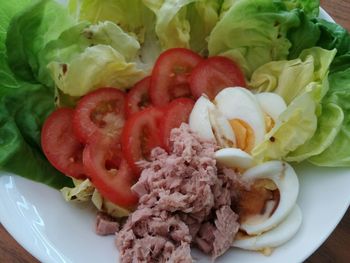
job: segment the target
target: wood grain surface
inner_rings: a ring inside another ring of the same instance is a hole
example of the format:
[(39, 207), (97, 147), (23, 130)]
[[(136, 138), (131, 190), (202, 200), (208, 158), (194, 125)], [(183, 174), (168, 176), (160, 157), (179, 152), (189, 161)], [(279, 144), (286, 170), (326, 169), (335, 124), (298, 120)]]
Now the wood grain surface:
[[(350, 263), (350, 210), (348, 210), (345, 216), (334, 232), (332, 234), (326, 241), (306, 262), (309, 263)], [(5, 230), (1, 224), (0, 227), (0, 263), (35, 263), (39, 262), (21, 247)], [(321, 6), (333, 17), (335, 21), (349, 30), (350, 30), (350, 0), (321, 0)]]

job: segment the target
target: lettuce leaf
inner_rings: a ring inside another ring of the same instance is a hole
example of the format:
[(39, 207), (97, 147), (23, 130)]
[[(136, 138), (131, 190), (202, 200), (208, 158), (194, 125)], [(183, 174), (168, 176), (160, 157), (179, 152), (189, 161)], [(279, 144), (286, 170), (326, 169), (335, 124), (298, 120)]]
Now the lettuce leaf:
[(7, 35), (7, 30), (10, 23), (11, 18), (16, 14), (23, 10), (27, 6), (33, 2), (30, 0), (17, 0), (15, 1), (6, 1), (1, 4), (0, 9), (0, 88), (0, 96), (5, 90), (13, 88), (17, 88), (18, 86), (17, 80), (9, 68), (7, 61), (6, 47), (5, 42)]
[(167, 49), (175, 47), (180, 47), (189, 48), (190, 34), (190, 24), (186, 16), (186, 6), (198, 0), (144, 0), (144, 4), (154, 12), (156, 16), (156, 20), (155, 31), (159, 39), (161, 47), (164, 49)]
[[(64, 31), (57, 40), (50, 41), (46, 46), (39, 54), (40, 65), (39, 76), (40, 81), (48, 85), (53, 86), (53, 82), (64, 94), (72, 96), (81, 96), (98, 87), (105, 86), (116, 86), (122, 88), (126, 88), (131, 86), (146, 74), (147, 70), (140, 69), (136, 68), (136, 63), (129, 63), (130, 60), (135, 60), (140, 49), (140, 45), (136, 38), (126, 33), (114, 23), (108, 21), (95, 25), (85, 22), (79, 23)], [(82, 78), (82, 74), (87, 77)]]
[(208, 47), (210, 56), (217, 55), (221, 55), (229, 57), (237, 62), (244, 71), (248, 79), (256, 68), (264, 64), (271, 61), (287, 59), (291, 43), (287, 38), (287, 33), (289, 29), (300, 26), (300, 11), (296, 9), (288, 11), (287, 7), (283, 1), (277, 1), (258, 0), (254, 1), (244, 0), (234, 1), (234, 4), (225, 13), (213, 29), (209, 37)]
[(292, 45), (291, 49), (289, 51), (289, 59), (293, 59), (299, 56), (302, 50), (317, 46), (328, 50), (337, 49), (337, 55), (335, 56), (340, 56), (348, 52), (350, 45), (350, 36), (348, 31), (339, 25), (332, 22), (327, 21), (320, 18), (309, 19), (306, 15), (301, 15), (302, 22), (300, 27), (291, 29), (288, 33), (288, 39), (291, 41)]
[[(327, 78), (330, 64), (335, 55), (336, 51), (330, 51), (315, 47), (311, 49), (303, 51), (299, 58), (291, 61), (278, 61), (265, 64), (254, 72), (252, 78), (250, 85), (256, 92), (262, 92), (267, 91), (274, 92), (282, 96), (287, 103), (288, 107), (284, 113), (282, 113), (272, 130), (266, 136), (264, 142), (254, 148), (252, 154), (257, 160), (285, 159), (287, 155), (306, 143), (313, 137), (317, 129), (317, 119), (321, 106), (321, 101), (328, 89), (328, 80)], [(309, 152), (315, 150), (308, 147)]]
[(252, 156), (258, 161), (277, 160), (281, 160), (290, 152), (295, 150), (313, 136), (317, 128), (316, 104), (314, 96), (319, 93), (319, 89), (322, 89), (322, 85), (316, 85), (315, 83), (311, 83), (308, 88), (308, 91), (300, 95), (290, 103), (285, 111), (281, 115), (269, 133), (267, 133), (263, 142), (255, 147), (252, 152)]
[(309, 161), (314, 164), (320, 166), (335, 167), (350, 166), (350, 96), (350, 59), (344, 59), (349, 57), (346, 53), (345, 58), (340, 59), (345, 63), (346, 69), (334, 72), (329, 76), (330, 88), (324, 100), (324, 103), (333, 103), (337, 105), (341, 108), (344, 113), (344, 119), (339, 131), (331, 145), (324, 151), (320, 154), (316, 156), (310, 158)]
[(155, 17), (149, 9), (145, 7), (142, 0), (117, 0), (119, 1), (111, 0), (69, 0), (69, 8), (72, 14), (81, 21), (88, 21), (94, 24), (99, 22), (110, 21), (121, 27), (125, 32), (132, 33), (137, 37), (139, 42), (143, 44), (147, 27), (154, 27), (154, 21)]
[(12, 19), (8, 29), (6, 42), (8, 61), (10, 67), (16, 76), (26, 81), (35, 81), (37, 77), (37, 73), (39, 69), (38, 54), (50, 40), (55, 39), (59, 36), (61, 32), (74, 24), (73, 20), (69, 15), (66, 9), (55, 1), (45, 0), (41, 0), (30, 6), (21, 13)]
[(54, 169), (46, 159), (41, 150), (40, 140), (41, 128), (44, 121), (48, 115), (54, 108), (54, 97), (52, 92), (42, 85), (36, 84), (36, 85), (18, 81), (17, 88), (10, 90), (0, 83), (0, 90), (2, 93), (0, 100), (0, 170), (11, 172), (35, 181), (41, 182), (56, 188), (61, 188), (62, 186), (71, 185), (71, 180)]
[[(82, 96), (99, 87), (104, 87), (108, 86), (117, 87), (123, 89), (130, 87), (139, 80), (144, 77), (147, 73), (142, 70), (137, 68), (135, 63), (127, 63), (121, 54), (109, 46), (105, 45), (97, 45), (92, 47), (89, 47), (71, 61), (69, 63), (63, 64), (59, 62), (53, 62), (49, 63), (48, 67), (57, 86), (61, 91), (72, 96)], [(80, 76), (86, 76), (83, 78)]]
[(219, 14), (222, 1), (212, 0), (143, 0), (144, 4), (153, 11), (156, 16), (156, 20), (155, 31), (159, 39), (160, 44), (163, 50), (176, 47), (181, 47), (190, 48), (199, 53), (206, 54), (207, 52), (207, 38), (213, 28), (219, 19)]
[(315, 133), (312, 138), (292, 152), (284, 159), (287, 161), (293, 161), (298, 162), (303, 161), (313, 156), (320, 154), (331, 145), (339, 132), (344, 119), (344, 114), (341, 108), (336, 104), (332, 103), (328, 103), (322, 107), (322, 113), (317, 121), (317, 129)]
[[(19, 19), (20, 14), (27, 14), (28, 10), (34, 9), (31, 5), (33, 1), (16, 0), (12, 1), (6, 1), (0, 5), (0, 139), (0, 170), (14, 173), (32, 180), (46, 184), (56, 188), (60, 188), (67, 185), (71, 185), (71, 180), (57, 171), (50, 165), (41, 151), (40, 142), (40, 133), (42, 124), (48, 115), (54, 108), (54, 101), (53, 90), (37, 83), (28, 83), (18, 78), (18, 74), (14, 74), (7, 65), (7, 58), (5, 41), (10, 20), (13, 16), (19, 14), (16, 19)], [(20, 43), (13, 43), (14, 46)]]
[(337, 56), (341, 56), (348, 52), (350, 48), (350, 35), (348, 31), (341, 26), (335, 23), (327, 21), (323, 19), (318, 18), (314, 20), (316, 24), (320, 30), (321, 34), (319, 39), (316, 45), (328, 50), (333, 49), (337, 49)]
[[(257, 69), (253, 74), (249, 85), (257, 92), (274, 92), (283, 97), (287, 104), (291, 102), (299, 95), (305, 92), (307, 86), (312, 82), (317, 82), (322, 83), (327, 77), (330, 65), (336, 53), (336, 49), (330, 51), (316, 47), (303, 51), (298, 58), (293, 60), (273, 61), (266, 64)], [(325, 88), (320, 95), (318, 101), (320, 101), (327, 91)]]
[(289, 10), (291, 10), (297, 8), (302, 9), (308, 16), (309, 17), (317, 17), (319, 13), (320, 0), (284, 0), (284, 2), (287, 6)]
[(193, 50), (204, 55), (207, 53), (207, 47), (208, 45), (207, 38), (219, 19), (219, 14), (221, 6), (220, 1), (216, 0), (205, 0), (201, 1), (197, 1), (193, 3), (188, 6), (187, 14), (187, 18), (189, 22), (190, 26), (190, 40), (189, 44), (192, 50)]

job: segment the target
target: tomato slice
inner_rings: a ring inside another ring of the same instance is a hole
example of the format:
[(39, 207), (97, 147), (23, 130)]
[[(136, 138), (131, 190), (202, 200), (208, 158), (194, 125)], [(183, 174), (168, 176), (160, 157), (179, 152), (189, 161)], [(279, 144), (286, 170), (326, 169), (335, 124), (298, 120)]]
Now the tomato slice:
[(192, 99), (186, 98), (181, 98), (174, 100), (168, 104), (164, 110), (164, 115), (161, 121), (160, 129), (161, 133), (161, 137), (163, 141), (164, 147), (168, 152), (170, 149), (170, 144), (169, 142), (171, 130), (180, 126), (182, 122), (188, 123), (189, 117), (195, 103)]
[(72, 122), (74, 111), (73, 109), (66, 108), (62, 108), (53, 112), (46, 120), (43, 126), (41, 136), (41, 143), (44, 154), (52, 165), (58, 170), (64, 174), (79, 179), (86, 178), (84, 167), (82, 161), (82, 154), (84, 145), (79, 142), (73, 133)]
[(130, 116), (135, 113), (140, 111), (146, 108), (151, 104), (149, 95), (149, 91), (151, 79), (151, 77), (150, 76), (143, 79), (137, 83), (135, 85), (127, 94), (126, 101), (126, 116)]
[(84, 143), (88, 143), (90, 137), (95, 134), (116, 138), (120, 137), (121, 132), (125, 121), (125, 93), (115, 88), (101, 88), (86, 95), (78, 102), (73, 119), (73, 128), (76, 135), (79, 140)]
[(148, 160), (152, 149), (158, 146), (162, 146), (162, 141), (160, 137), (159, 128), (159, 121), (163, 114), (161, 110), (153, 107), (150, 107), (146, 109), (131, 116), (126, 122), (122, 133), (121, 142), (123, 155), (127, 161), (132, 170), (135, 174), (139, 175), (141, 171), (137, 164), (138, 161), (144, 160)]
[(202, 94), (206, 94), (211, 100), (215, 98), (216, 94), (223, 89), (227, 87), (231, 87), (236, 86), (246, 87), (246, 84), (243, 72), (235, 62), (225, 57), (215, 56), (207, 59), (203, 61), (193, 70), (191, 75), (189, 78), (192, 93), (195, 99), (199, 98)]
[[(94, 136), (90, 141), (90, 142), (85, 148), (83, 154), (83, 161), (87, 174), (90, 178), (94, 186), (96, 187), (103, 197), (116, 204), (127, 208), (131, 208), (137, 204), (138, 198), (136, 194), (131, 190), (131, 186), (136, 182), (127, 163), (123, 158), (120, 162), (112, 159), (116, 158), (115, 149), (115, 144), (111, 139), (105, 138), (98, 139)], [(119, 162), (119, 166), (115, 164)]]
[(163, 106), (172, 100), (179, 97), (191, 97), (190, 87), (188, 81), (188, 77), (196, 65), (204, 59), (202, 57), (190, 50), (182, 48), (174, 48), (166, 51), (160, 55), (156, 62), (152, 72), (150, 92), (151, 101), (156, 106)]

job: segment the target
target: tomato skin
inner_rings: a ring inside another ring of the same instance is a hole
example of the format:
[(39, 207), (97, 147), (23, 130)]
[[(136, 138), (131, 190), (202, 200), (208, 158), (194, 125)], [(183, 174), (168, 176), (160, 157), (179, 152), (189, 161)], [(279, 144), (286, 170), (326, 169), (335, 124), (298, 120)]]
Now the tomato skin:
[(94, 186), (96, 187), (103, 197), (118, 205), (126, 208), (130, 208), (136, 205), (138, 201), (138, 196), (130, 189), (135, 182), (135, 180), (129, 167), (126, 161), (122, 159), (118, 167), (108, 167), (108, 163), (116, 163), (113, 159), (116, 155), (112, 152), (115, 150), (113, 141), (107, 138), (95, 139), (99, 137), (94, 137), (85, 148), (83, 154), (83, 161), (86, 171)]
[(135, 164), (139, 161), (148, 159), (150, 155), (152, 149), (159, 146), (162, 147), (162, 141), (160, 137), (159, 128), (159, 119), (163, 116), (163, 112), (159, 109), (154, 107), (150, 107), (140, 112), (135, 113), (129, 118), (125, 124), (122, 134), (121, 139), (122, 150), (124, 158), (125, 158), (132, 170), (136, 175), (140, 175), (141, 169)]
[(142, 110), (147, 107), (151, 104), (149, 94), (150, 85), (151, 81), (151, 77), (149, 76), (136, 83), (134, 86), (127, 94), (126, 99), (126, 106), (125, 113), (126, 111), (126, 116), (129, 117), (133, 114)]
[(88, 143), (90, 138), (95, 134), (116, 138), (120, 137), (121, 132), (125, 119), (125, 93), (115, 88), (100, 88), (86, 95), (78, 102), (73, 119), (73, 128), (76, 135), (79, 140), (84, 143)]
[(186, 98), (180, 98), (175, 100), (174, 100), (167, 105), (164, 109), (164, 115), (161, 120), (160, 125), (161, 137), (163, 141), (164, 148), (169, 152), (171, 147), (170, 146), (170, 141), (169, 141), (172, 128), (179, 128), (182, 122), (188, 123), (189, 117), (195, 103), (192, 99)]
[(194, 67), (203, 60), (203, 58), (189, 49), (181, 48), (173, 48), (162, 53), (157, 60), (152, 72), (150, 92), (151, 100), (154, 106), (163, 106), (172, 100), (179, 97), (190, 97), (192, 96), (189, 83), (188, 78)]
[(235, 86), (246, 87), (245, 77), (243, 73), (237, 64), (233, 61), (225, 57), (217, 56), (213, 56), (199, 63), (195, 69), (194, 68), (190, 77), (189, 76), (189, 81), (192, 93), (195, 99), (198, 99), (202, 94), (206, 94), (209, 98), (209, 99), (213, 100), (218, 92), (227, 87), (233, 87)]
[(84, 146), (78, 141), (73, 132), (72, 121), (74, 110), (67, 108), (60, 108), (52, 113), (46, 120), (43, 126), (41, 136), (41, 143), (44, 154), (51, 164), (58, 170), (64, 174), (78, 179), (82, 179), (86, 178), (85, 171), (82, 161), (82, 154)]

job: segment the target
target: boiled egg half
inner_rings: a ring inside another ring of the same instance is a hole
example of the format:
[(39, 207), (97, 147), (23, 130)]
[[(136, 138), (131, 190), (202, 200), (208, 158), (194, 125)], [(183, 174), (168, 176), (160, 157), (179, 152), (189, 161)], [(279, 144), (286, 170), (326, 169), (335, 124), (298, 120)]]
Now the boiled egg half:
[(205, 96), (200, 97), (197, 101), (190, 115), (189, 122), (190, 128), (204, 138), (215, 140), (221, 148), (234, 147), (250, 153), (253, 148), (264, 140), (265, 135), (273, 126), (282, 112), (286, 109), (286, 105), (283, 99), (277, 94), (267, 92), (254, 95), (250, 90), (240, 87), (230, 87), (224, 89), (218, 93), (212, 102)]

